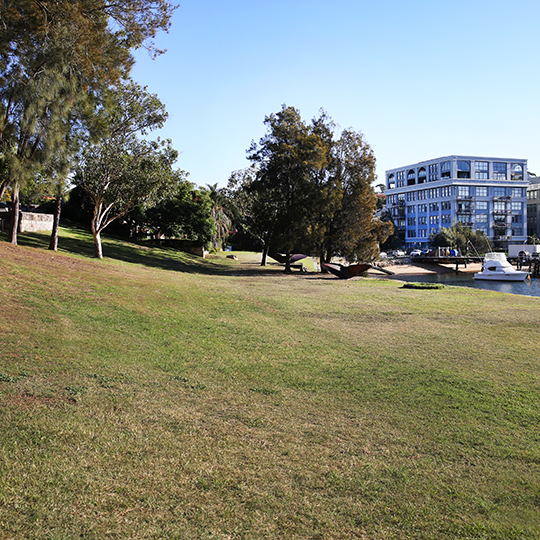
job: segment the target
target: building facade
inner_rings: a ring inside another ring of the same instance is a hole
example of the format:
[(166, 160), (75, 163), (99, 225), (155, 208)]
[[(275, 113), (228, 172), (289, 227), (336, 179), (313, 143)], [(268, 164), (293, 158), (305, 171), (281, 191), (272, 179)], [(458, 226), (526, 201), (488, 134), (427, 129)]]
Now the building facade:
[(527, 189), (528, 183), (526, 159), (509, 159), (472, 156), (447, 156), (386, 171), (386, 185), (387, 207), (392, 217), (397, 233), (406, 248), (424, 248), (428, 246), (430, 234), (436, 234), (440, 229), (451, 227), (453, 223), (460, 222), (474, 230), (481, 231), (488, 237), (493, 247), (505, 248), (510, 243), (524, 243), (527, 238)]
[(533, 176), (529, 176), (529, 184), (527, 190), (527, 224), (528, 236), (531, 237), (535, 236), (540, 238), (540, 177)]

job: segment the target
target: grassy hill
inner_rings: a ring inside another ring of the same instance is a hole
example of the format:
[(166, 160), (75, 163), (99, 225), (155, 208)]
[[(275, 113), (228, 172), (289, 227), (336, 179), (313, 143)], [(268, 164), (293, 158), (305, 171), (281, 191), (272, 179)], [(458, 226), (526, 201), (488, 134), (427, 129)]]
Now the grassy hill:
[(278, 265), (262, 268), (253, 254), (239, 254), (239, 261), (222, 258), (203, 260), (184, 254), (105, 238), (103, 261), (92, 259), (92, 238), (80, 230), (62, 229), (59, 254), (44, 250), (48, 238), (37, 235), (22, 236), (19, 248), (0, 241), (0, 536), (7, 539), (140, 538), (217, 539), (540, 539), (540, 426), (539, 299), (464, 288), (433, 290), (402, 289), (400, 282), (369, 278), (343, 281), (313, 273), (284, 275)]

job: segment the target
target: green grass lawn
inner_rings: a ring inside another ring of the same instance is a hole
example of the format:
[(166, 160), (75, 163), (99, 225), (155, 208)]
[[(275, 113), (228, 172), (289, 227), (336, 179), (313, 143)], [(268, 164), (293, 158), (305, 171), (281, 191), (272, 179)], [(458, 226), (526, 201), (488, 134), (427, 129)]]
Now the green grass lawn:
[(0, 537), (8, 539), (352, 539), (540, 539), (540, 299), (465, 288), (405, 289), (395, 280), (360, 278), (346, 281), (310, 272), (285, 275), (278, 264), (260, 268), (257, 254), (237, 253), (238, 262), (218, 255), (205, 261), (183, 253), (104, 238), (104, 260), (94, 260), (91, 236), (80, 230), (63, 228), (58, 254), (45, 250), (48, 238), (38, 234), (21, 236), (18, 248), (0, 241)]

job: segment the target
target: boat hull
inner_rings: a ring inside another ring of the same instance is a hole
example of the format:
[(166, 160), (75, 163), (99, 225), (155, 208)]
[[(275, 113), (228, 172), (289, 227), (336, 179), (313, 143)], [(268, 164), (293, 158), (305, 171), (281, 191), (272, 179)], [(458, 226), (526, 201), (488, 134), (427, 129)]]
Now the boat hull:
[(482, 280), (499, 281), (523, 281), (527, 278), (528, 274), (527, 272), (521, 272), (517, 271), (514, 273), (510, 273), (506, 274), (500, 273), (498, 275), (487, 273), (474, 273), (474, 279)]

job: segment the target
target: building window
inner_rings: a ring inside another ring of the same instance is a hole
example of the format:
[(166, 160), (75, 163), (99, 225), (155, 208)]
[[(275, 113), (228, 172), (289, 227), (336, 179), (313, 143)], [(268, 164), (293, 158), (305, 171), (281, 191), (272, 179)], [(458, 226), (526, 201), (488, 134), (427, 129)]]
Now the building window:
[(411, 206), (407, 206), (407, 213), (410, 214), (415, 214), (416, 212), (416, 206), (414, 205), (409, 205)]
[(523, 234), (523, 229), (521, 228), (512, 228), (512, 236), (522, 236)]
[(442, 187), (440, 191), (441, 195), (441, 197), (451, 197), (452, 195), (452, 187), (450, 186), (444, 186), (446, 187)]
[(511, 167), (511, 180), (516, 181), (522, 181), (523, 179), (523, 166), (520, 164), (512, 164)]
[(506, 203), (504, 202), (494, 202), (493, 212), (505, 212), (506, 210)]
[(441, 203), (441, 209), (444, 210), (451, 210), (451, 202), (449, 201), (444, 201), (442, 202)]
[(488, 191), (487, 187), (476, 187), (476, 196), (481, 197), (485, 197), (488, 195)]
[(418, 184), (426, 182), (426, 169), (423, 167), (419, 169), (418, 174)]
[(512, 187), (511, 192), (512, 197), (522, 197), (523, 195), (523, 188), (513, 188)]
[(421, 213), (426, 213), (427, 211), (427, 204), (421, 204), (419, 205), (418, 206), (418, 212)]
[(411, 170), (408, 171), (407, 176), (407, 185), (414, 185), (416, 182), (416, 176), (415, 171), (411, 169)]
[(512, 202), (511, 205), (512, 212), (522, 212), (522, 203), (520, 202)]
[(450, 161), (446, 161), (442, 163), (441, 164), (441, 178), (450, 178), (451, 176)]
[(459, 178), (470, 178), (471, 176), (471, 172), (470, 161), (458, 160), (457, 163), (457, 171), (458, 169), (457, 176)]
[(500, 197), (501, 196), (506, 196), (506, 188), (500, 187), (495, 187), (493, 192), (494, 196)]
[(502, 162), (494, 162), (493, 165), (493, 179), (496, 180), (506, 180), (507, 176), (507, 164)]
[(477, 214), (476, 217), (476, 222), (479, 223), (487, 223), (488, 219), (488, 214)]
[(469, 186), (458, 186), (458, 197), (468, 197), (470, 192), (469, 190)]
[(416, 224), (416, 218), (414, 217), (409, 217), (407, 220), (407, 225), (410, 226), (415, 226)]
[(477, 201), (476, 204), (476, 209), (479, 210), (486, 210), (488, 209), (488, 205), (487, 201)]
[(512, 218), (512, 223), (522, 223), (522, 217), (524, 217), (520, 214), (516, 215), (513, 215)]
[(486, 161), (479, 161), (475, 162), (475, 178), (478, 179), (488, 179), (489, 175), (489, 163)]

